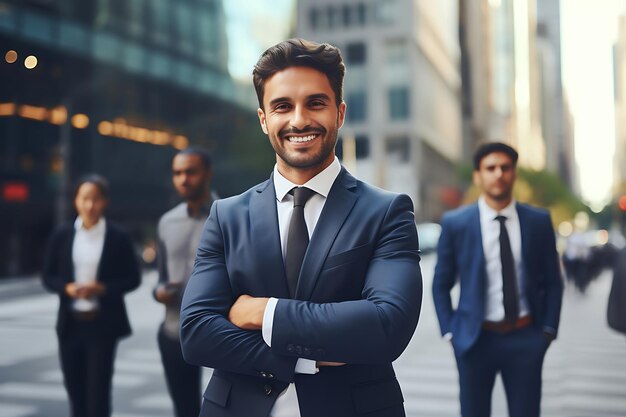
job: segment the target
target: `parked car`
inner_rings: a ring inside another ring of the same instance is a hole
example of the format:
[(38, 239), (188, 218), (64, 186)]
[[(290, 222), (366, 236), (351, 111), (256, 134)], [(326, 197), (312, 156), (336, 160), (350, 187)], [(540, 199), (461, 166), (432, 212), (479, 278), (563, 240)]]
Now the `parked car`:
[(435, 252), (437, 247), (438, 242), (441, 231), (441, 226), (437, 223), (431, 223), (421, 223), (417, 224), (418, 237), (419, 241), (419, 247), (423, 255), (428, 253)]

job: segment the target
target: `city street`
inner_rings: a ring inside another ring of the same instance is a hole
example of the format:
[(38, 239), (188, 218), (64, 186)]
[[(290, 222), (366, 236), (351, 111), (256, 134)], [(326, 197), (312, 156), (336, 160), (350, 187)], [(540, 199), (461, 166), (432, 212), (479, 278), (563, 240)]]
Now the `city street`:
[[(606, 272), (592, 284), (583, 296), (571, 286), (566, 287), (559, 338), (548, 351), (544, 372), (543, 417), (626, 417), (626, 337), (610, 330), (606, 324), (605, 314), (611, 274)], [(42, 290), (37, 277), (27, 279), (0, 281), (0, 341), (0, 417), (63, 417), (68, 415), (67, 400), (58, 363), (54, 322), (56, 317), (57, 297)], [(114, 417), (163, 417), (172, 415), (170, 401), (166, 391), (156, 343), (156, 332), (163, 315), (162, 307), (152, 300), (151, 291), (156, 280), (155, 271), (145, 272), (142, 286), (126, 298), (134, 334), (120, 343), (115, 370), (113, 399)], [(459, 417), (457, 377), (451, 346), (440, 338), (430, 294), (431, 281), (435, 260), (434, 255), (426, 255), (422, 263), (424, 278), (424, 300), (420, 322), (412, 342), (396, 364), (397, 374), (403, 389), (408, 417)], [(494, 396), (494, 417), (507, 416), (503, 390), (498, 382)]]

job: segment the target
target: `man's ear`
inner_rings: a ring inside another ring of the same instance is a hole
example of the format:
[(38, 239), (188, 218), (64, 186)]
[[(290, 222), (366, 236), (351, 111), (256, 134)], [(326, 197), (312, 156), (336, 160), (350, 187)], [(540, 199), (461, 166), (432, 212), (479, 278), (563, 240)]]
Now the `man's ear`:
[(345, 102), (341, 102), (338, 108), (338, 119), (337, 123), (339, 129), (340, 128), (343, 126), (345, 120), (345, 116), (346, 106)]
[(260, 123), (261, 127), (263, 131), (266, 135), (268, 134), (268, 130), (266, 124), (266, 118), (263, 109), (259, 108), (257, 109), (257, 113)]
[(474, 170), (472, 175), (473, 183), (475, 186), (480, 187), (480, 180), (479, 171), (475, 170)]

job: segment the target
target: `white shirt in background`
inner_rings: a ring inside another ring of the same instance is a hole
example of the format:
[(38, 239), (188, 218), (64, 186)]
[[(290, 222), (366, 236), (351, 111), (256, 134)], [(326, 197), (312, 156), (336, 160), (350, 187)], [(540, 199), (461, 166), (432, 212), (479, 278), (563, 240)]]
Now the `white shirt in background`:
[[(78, 284), (92, 282), (97, 280), (97, 273), (103, 249), (106, 229), (106, 222), (104, 218), (100, 218), (98, 222), (89, 229), (84, 229), (82, 217), (78, 216), (74, 224), (75, 232), (72, 249), (72, 258), (74, 270), (74, 281)], [(73, 309), (77, 311), (84, 312), (94, 311), (99, 308), (97, 298), (93, 297), (85, 299), (75, 299), (73, 303)]]

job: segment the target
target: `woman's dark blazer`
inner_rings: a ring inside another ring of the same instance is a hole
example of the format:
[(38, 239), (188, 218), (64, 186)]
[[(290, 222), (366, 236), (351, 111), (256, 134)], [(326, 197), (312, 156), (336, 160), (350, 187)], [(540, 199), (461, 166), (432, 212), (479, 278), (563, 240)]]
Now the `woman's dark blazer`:
[[(97, 278), (105, 287), (105, 293), (98, 297), (100, 308), (100, 314), (92, 322), (99, 335), (120, 338), (131, 334), (131, 329), (124, 301), (124, 294), (138, 287), (140, 283), (140, 272), (137, 260), (130, 237), (118, 227), (107, 221), (102, 255), (97, 272)], [(56, 328), (59, 338), (63, 338), (72, 334), (72, 324), (74, 320), (71, 313), (72, 298), (66, 295), (64, 290), (67, 283), (74, 281), (74, 274), (72, 256), (72, 246), (75, 233), (74, 223), (70, 223), (61, 226), (52, 235), (47, 246), (43, 272), (43, 284), (49, 290), (60, 295), (59, 311)]]

